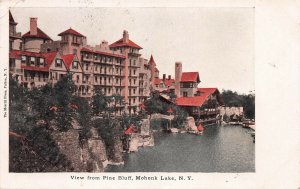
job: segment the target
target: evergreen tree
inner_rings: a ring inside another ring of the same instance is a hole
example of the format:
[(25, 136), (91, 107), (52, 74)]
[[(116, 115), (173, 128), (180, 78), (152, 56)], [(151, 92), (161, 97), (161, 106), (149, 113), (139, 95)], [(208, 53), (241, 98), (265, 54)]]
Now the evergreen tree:
[(55, 117), (60, 131), (66, 131), (71, 128), (72, 128), (72, 120), (75, 116), (75, 112), (70, 105), (73, 99), (73, 94), (76, 88), (74, 83), (72, 79), (72, 74), (68, 73), (63, 77), (55, 84), (54, 89), (54, 94), (57, 104), (56, 103), (57, 108), (56, 117)]

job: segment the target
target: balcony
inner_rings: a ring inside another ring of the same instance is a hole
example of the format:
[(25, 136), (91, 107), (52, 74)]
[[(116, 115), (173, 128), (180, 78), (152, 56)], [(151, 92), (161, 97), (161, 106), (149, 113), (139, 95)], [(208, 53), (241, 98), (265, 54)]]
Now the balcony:
[(137, 57), (141, 56), (141, 54), (137, 52), (129, 52), (128, 55), (131, 56)]
[(38, 82), (36, 83), (41, 82), (47, 82), (50, 80), (47, 78), (40, 78), (40, 79), (36, 77), (33, 78), (29, 77), (24, 77), (24, 80), (22, 81), (29, 82)]

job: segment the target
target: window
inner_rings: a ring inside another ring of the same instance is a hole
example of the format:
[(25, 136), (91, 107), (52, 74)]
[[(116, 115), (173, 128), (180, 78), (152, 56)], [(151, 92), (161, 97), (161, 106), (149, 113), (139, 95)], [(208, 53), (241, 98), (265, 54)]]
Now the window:
[(86, 68), (87, 71), (88, 69), (88, 64), (85, 64)]
[(77, 49), (73, 49), (73, 54), (77, 54)]
[(79, 79), (79, 75), (77, 75), (76, 77), (76, 81), (78, 84), (80, 77)]
[(133, 81), (134, 85), (136, 83), (136, 79), (133, 80), (134, 82)]
[(134, 69), (133, 71), (133, 75), (135, 75), (136, 74), (136, 70)]
[(78, 62), (76, 61), (74, 61), (72, 65), (73, 70), (74, 69), (78, 69)]
[(61, 59), (56, 59), (55, 67), (62, 67), (62, 63)]
[(33, 65), (35, 64), (35, 57), (30, 57), (30, 64)]
[(133, 89), (133, 94), (137, 93), (136, 92), (136, 89)]
[(40, 58), (39, 61), (39, 65), (42, 65), (43, 67), (44, 63), (44, 58)]
[(24, 63), (26, 62), (26, 56), (22, 55), (21, 58), (21, 62)]
[(97, 84), (98, 80), (98, 77), (96, 75), (95, 77), (95, 81)]
[(136, 64), (136, 60), (133, 60), (133, 64), (135, 67)]
[(188, 92), (187, 94), (187, 92), (183, 92), (183, 96), (186, 97), (187, 97)]

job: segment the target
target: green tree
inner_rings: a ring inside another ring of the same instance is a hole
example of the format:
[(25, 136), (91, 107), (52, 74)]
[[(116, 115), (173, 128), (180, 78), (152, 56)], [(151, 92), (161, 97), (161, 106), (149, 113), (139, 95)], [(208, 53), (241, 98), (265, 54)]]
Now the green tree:
[(48, 129), (51, 129), (51, 125), (50, 123), (55, 117), (54, 111), (50, 108), (56, 105), (56, 101), (53, 94), (54, 92), (52, 86), (49, 84), (47, 84), (43, 86), (38, 88), (34, 88), (29, 92), (29, 96), (30, 102), (32, 109), (32, 118), (36, 123), (42, 121), (43, 125)]
[(113, 111), (115, 116), (116, 116), (117, 110), (117, 105), (122, 106), (125, 104), (124, 97), (119, 94), (113, 94), (111, 97), (112, 103), (113, 101), (112, 113)]
[(222, 93), (222, 95), (225, 105), (231, 107), (237, 107), (242, 106), (244, 109), (244, 113), (246, 118), (254, 119), (255, 117), (255, 95), (253, 94), (239, 94), (230, 90), (224, 90)]
[(94, 95), (92, 97), (92, 101), (91, 106), (92, 104), (92, 110), (94, 115), (100, 115), (102, 113), (106, 114), (110, 111), (109, 108), (109, 104), (110, 104), (112, 100), (111, 97), (106, 97), (101, 88), (95, 88), (94, 91)]
[(72, 74), (68, 73), (58, 81), (54, 86), (54, 94), (56, 101), (58, 109), (57, 108), (56, 116), (55, 118), (58, 124), (58, 127), (60, 131), (66, 131), (71, 128), (72, 128), (72, 121), (75, 116), (75, 111), (70, 106), (71, 103), (73, 99), (73, 94), (75, 90), (76, 87), (72, 79)]

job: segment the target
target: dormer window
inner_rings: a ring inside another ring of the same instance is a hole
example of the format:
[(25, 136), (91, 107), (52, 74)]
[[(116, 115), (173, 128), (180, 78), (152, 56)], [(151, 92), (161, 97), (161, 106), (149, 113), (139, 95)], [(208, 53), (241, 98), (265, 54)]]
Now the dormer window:
[(62, 67), (62, 63), (61, 59), (56, 59), (55, 66), (56, 67)]
[(72, 68), (74, 69), (78, 69), (78, 63), (79, 62), (75, 61), (74, 60)]
[(40, 58), (39, 61), (39, 65), (42, 66), (44, 65), (44, 58)]
[(35, 64), (35, 57), (30, 57), (30, 64), (33, 65)]

